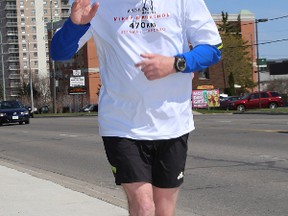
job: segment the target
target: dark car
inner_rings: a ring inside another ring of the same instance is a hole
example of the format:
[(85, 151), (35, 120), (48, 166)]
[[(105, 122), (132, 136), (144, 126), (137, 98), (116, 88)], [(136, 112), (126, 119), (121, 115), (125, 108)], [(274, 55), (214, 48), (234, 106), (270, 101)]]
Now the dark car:
[(29, 124), (30, 122), (30, 117), (28, 109), (27, 109), (18, 101), (13, 101), (1, 101), (0, 104), (0, 125), (1, 125), (5, 123), (15, 123), (24, 124), (22, 123)]
[(86, 105), (80, 109), (80, 112), (98, 112), (98, 104), (88, 104)]
[(240, 99), (230, 103), (229, 109), (232, 109), (240, 111), (244, 111), (247, 109), (265, 108), (269, 108), (273, 109), (278, 107), (283, 106), (283, 101), (281, 95), (277, 92), (267, 91), (263, 91), (265, 92), (260, 92), (249, 93)]
[(25, 107), (29, 112), (30, 117), (33, 118), (34, 118), (34, 114), (37, 113), (38, 113), (37, 110), (38, 109), (34, 107), (34, 111), (33, 111), (31, 106), (27, 105)]
[(225, 97), (221, 100), (220, 101), (220, 109), (229, 109), (231, 101), (232, 102), (240, 99), (240, 97), (238, 96), (227, 96), (229, 97)]
[(46, 105), (44, 105), (40, 107), (38, 112), (41, 114), (45, 114), (49, 112), (49, 107)]

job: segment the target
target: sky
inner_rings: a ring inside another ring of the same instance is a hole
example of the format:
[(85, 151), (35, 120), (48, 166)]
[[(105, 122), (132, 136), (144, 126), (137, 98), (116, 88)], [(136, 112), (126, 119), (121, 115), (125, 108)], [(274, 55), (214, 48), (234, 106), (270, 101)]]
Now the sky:
[(266, 18), (271, 19), (280, 17), (287, 16), (286, 18), (271, 20), (267, 22), (263, 23), (258, 23), (258, 38), (259, 44), (271, 41), (286, 39), (285, 41), (280, 42), (276, 42), (265, 44), (259, 45), (259, 58), (274, 59), (288, 59), (288, 0), (204, 0), (212, 15), (213, 14), (221, 14), (222, 11), (229, 14), (239, 14), (241, 10), (248, 10), (254, 14), (256, 19)]

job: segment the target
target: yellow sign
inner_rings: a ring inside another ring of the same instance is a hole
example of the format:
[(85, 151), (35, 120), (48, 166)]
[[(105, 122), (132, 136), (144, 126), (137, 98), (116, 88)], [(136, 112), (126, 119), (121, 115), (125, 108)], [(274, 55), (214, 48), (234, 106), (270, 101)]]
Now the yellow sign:
[(196, 89), (201, 90), (205, 90), (209, 89), (210, 91), (210, 89), (214, 89), (214, 86), (212, 85), (201, 85), (196, 87), (198, 88)]

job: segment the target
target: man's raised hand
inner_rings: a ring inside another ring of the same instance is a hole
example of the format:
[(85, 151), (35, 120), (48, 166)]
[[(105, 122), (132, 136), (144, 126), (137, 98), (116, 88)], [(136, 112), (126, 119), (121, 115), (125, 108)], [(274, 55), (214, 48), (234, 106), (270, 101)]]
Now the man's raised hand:
[(91, 0), (75, 0), (73, 4), (71, 9), (71, 13), (70, 17), (72, 22), (75, 24), (80, 25), (84, 25), (90, 22), (95, 15), (99, 7), (99, 3), (93, 3), (95, 4), (91, 5)]

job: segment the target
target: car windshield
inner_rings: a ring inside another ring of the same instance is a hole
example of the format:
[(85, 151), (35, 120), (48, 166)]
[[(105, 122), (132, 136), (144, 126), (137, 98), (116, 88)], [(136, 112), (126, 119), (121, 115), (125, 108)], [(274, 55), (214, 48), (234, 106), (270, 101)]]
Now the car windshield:
[(0, 103), (0, 109), (8, 109), (21, 108), (23, 107), (19, 102), (15, 101), (4, 101)]

